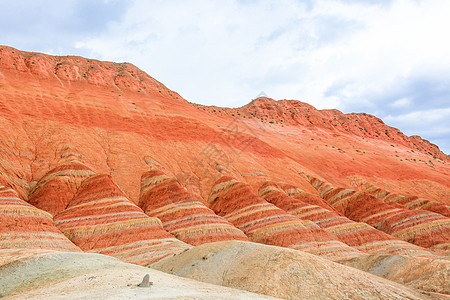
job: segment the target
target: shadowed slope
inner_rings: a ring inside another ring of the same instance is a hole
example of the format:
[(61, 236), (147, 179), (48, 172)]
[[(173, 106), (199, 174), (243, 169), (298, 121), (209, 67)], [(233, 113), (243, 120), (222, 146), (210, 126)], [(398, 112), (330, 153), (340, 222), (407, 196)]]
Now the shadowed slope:
[(309, 178), (313, 186), (318, 190), (320, 194), (332, 207), (352, 220), (366, 223), (381, 231), (408, 242), (443, 253), (447, 252), (450, 248), (450, 219), (439, 214), (421, 210), (409, 210), (394, 202), (390, 205), (375, 197), (365, 192), (358, 192), (354, 190), (341, 188), (336, 188), (325, 182), (314, 177)]
[(162, 221), (164, 229), (172, 234), (179, 239), (192, 245), (199, 245), (205, 243), (226, 240), (248, 240), (244, 233), (236, 228), (222, 217), (218, 216), (210, 209), (205, 206), (202, 201), (194, 196), (178, 183), (176, 179), (168, 176), (161, 171), (154, 168), (142, 175), (141, 188), (141, 193), (139, 205), (147, 215), (158, 218)]
[(320, 229), (317, 225), (310, 221), (303, 221), (292, 215), (258, 197), (254, 194), (249, 185), (238, 181), (228, 176), (223, 176), (214, 185), (209, 198), (210, 207), (218, 214), (222, 216), (246, 233), (250, 240), (260, 243), (291, 248), (309, 252), (314, 254), (321, 255), (333, 260), (343, 259), (363, 255), (360, 252), (334, 239), (331, 234)]
[(38, 248), (50, 250), (65, 251), (79, 251), (81, 250), (77, 247), (64, 236), (53, 223), (51, 214), (37, 208), (20, 199), (15, 191), (5, 186), (0, 184), (0, 249), (13, 249), (20, 248), (33, 249)]
[(266, 182), (260, 187), (259, 194), (262, 198), (293, 215), (301, 219), (313, 221), (321, 228), (332, 234), (334, 237), (352, 247), (364, 252), (372, 254), (403, 254), (412, 255), (418, 257), (434, 257), (435, 255), (424, 249), (396, 238), (374, 228), (365, 223), (361, 222), (357, 223), (339, 214), (332, 209), (330, 210), (324, 208), (310, 203), (321, 203), (321, 199), (316, 196), (306, 193), (300, 192), (300, 190), (290, 187), (286, 190), (294, 197), (287, 196), (282, 190), (281, 185), (271, 182)]
[(132, 263), (144, 265), (183, 251), (191, 247), (175, 238), (164, 230), (159, 219), (149, 217), (138, 207), (128, 199), (113, 182), (109, 175), (98, 175), (88, 179), (83, 183), (74, 199), (70, 203), (67, 209), (55, 216), (55, 223), (61, 231), (84, 251), (95, 252), (110, 255)]

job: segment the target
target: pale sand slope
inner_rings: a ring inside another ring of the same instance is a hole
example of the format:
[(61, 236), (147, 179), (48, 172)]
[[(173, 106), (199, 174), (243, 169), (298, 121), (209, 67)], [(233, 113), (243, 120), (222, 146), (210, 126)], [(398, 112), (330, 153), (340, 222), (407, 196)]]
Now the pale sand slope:
[(401, 283), (411, 287), (430, 292), (435, 292), (445, 294), (450, 294), (450, 261), (444, 257), (441, 259), (434, 259), (404, 256), (405, 255), (378, 255), (374, 254), (350, 260), (340, 261), (343, 265), (350, 266), (393, 281)]
[[(175, 276), (140, 266), (124, 263), (115, 258), (98, 254), (61, 252), (45, 253), (27, 257), (24, 250), (15, 256), (20, 259), (8, 263), (5, 258), (6, 264), (0, 265), (0, 295), (9, 295), (3, 299), (120, 299), (254, 299), (273, 299), (273, 298), (244, 291), (209, 284)], [(153, 286), (148, 288), (137, 287), (145, 275), (149, 273)], [(7, 256), (0, 254), (0, 259)]]
[(151, 267), (169, 273), (202, 281), (231, 287), (288, 299), (445, 299), (444, 297), (423, 292), (350, 267), (335, 263), (317, 256), (296, 250), (253, 243), (237, 241), (226, 241), (201, 245), (175, 256), (160, 261), (151, 265)]

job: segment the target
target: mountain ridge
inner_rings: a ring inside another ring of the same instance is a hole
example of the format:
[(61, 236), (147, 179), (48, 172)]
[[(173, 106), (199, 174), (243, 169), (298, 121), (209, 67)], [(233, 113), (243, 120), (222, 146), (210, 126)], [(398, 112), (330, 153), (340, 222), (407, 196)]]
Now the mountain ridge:
[[(101, 84), (112, 87), (145, 93), (148, 88), (161, 93), (166, 93), (172, 98), (184, 100), (179, 94), (171, 90), (131, 63), (117, 63), (84, 58), (79, 56), (53, 56), (37, 52), (31, 52), (21, 51), (11, 47), (0, 45), (0, 63), (3, 68), (25, 72), (29, 70), (32, 74), (47, 78), (51, 77), (51, 70), (58, 79), (77, 80), (85, 80), (90, 84)], [(303, 125), (313, 124), (312, 119), (318, 127), (329, 129), (337, 129), (341, 133), (345, 131), (349, 132), (349, 126), (344, 126), (345, 122), (353, 117), (364, 122), (358, 129), (366, 132), (350, 131), (356, 135), (360, 136), (367, 135), (380, 136), (382, 132), (392, 141), (415, 146), (416, 149), (450, 161), (448, 156), (440, 151), (438, 146), (417, 135), (409, 136), (404, 135), (399, 129), (386, 125), (380, 118), (366, 113), (349, 113), (345, 114), (336, 109), (327, 109), (317, 110), (312, 105), (296, 100), (276, 100), (266, 97), (259, 97), (238, 108), (230, 108), (197, 104), (196, 106), (211, 109), (231, 111), (239, 113), (243, 116), (258, 118), (281, 123), (291, 122)], [(276, 111), (278, 115), (257, 116), (251, 113), (251, 109), (262, 112), (260, 114)], [(382, 130), (368, 126), (380, 122), (383, 126)], [(285, 109), (291, 113), (287, 119), (282, 119)], [(321, 116), (307, 114), (310, 110), (321, 113)], [(90, 66), (81, 67), (86, 64)], [(391, 132), (387, 134), (386, 129)], [(322, 122), (327, 125), (322, 126)], [(353, 121), (352, 125), (356, 125)]]
[[(128, 271), (126, 281), (146, 270), (129, 264), (158, 268), (174, 275), (277, 297), (299, 298), (308, 286), (308, 295), (363, 295), (377, 299), (393, 298), (442, 299), (437, 293), (448, 294), (450, 241), (450, 164), (448, 158), (436, 147), (419, 138), (407, 137), (374, 116), (364, 114), (344, 114), (336, 110), (320, 110), (300, 101), (259, 98), (239, 108), (224, 108), (191, 103), (133, 65), (104, 62), (77, 57), (54, 57), (0, 46), (0, 261), (0, 279), (8, 284), (7, 294), (20, 292), (10, 270), (23, 270), (25, 276), (43, 270), (57, 263), (62, 271), (80, 267), (77, 280), (87, 287), (92, 270), (82, 267), (82, 262), (97, 261), (103, 273), (109, 267)], [(312, 283), (302, 274), (311, 266), (320, 283)], [(69, 266), (58, 263), (65, 257), (79, 257), (81, 263)], [(230, 276), (219, 275), (211, 266), (219, 263)], [(35, 261), (42, 261), (43, 267), (36, 271), (26, 270)], [(133, 285), (119, 282), (122, 290), (132, 293)], [(193, 292), (203, 284), (193, 281), (188, 288)], [(233, 264), (237, 252), (244, 264)], [(156, 279), (152, 291), (162, 286)], [(59, 285), (58, 293), (63, 293), (66, 285)], [(339, 286), (339, 292), (326, 286)], [(359, 280), (349, 279), (356, 273)]]

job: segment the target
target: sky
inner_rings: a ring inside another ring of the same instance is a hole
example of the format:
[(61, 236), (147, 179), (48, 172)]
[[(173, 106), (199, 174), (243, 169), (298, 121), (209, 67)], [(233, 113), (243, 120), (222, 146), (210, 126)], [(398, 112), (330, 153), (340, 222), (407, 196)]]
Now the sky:
[(238, 107), (246, 104), (263, 92), (273, 99), (294, 99), (309, 103), (320, 109), (336, 108), (345, 113), (362, 112), (373, 114), (389, 125), (398, 128), (407, 135), (419, 135), (438, 145), (446, 154), (450, 154), (450, 37), (450, 0), (298, 0), (134, 0), (0, 0), (2, 15), (0, 19), (0, 44), (14, 47), (20, 50), (42, 52), (55, 55), (75, 55), (116, 62), (131, 62), (191, 102), (217, 106)]

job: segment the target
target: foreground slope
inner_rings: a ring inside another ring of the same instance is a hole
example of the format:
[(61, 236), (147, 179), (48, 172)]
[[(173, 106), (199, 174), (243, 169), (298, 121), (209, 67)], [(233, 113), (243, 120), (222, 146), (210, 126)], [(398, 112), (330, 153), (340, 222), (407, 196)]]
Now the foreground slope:
[(202, 245), (177, 256), (155, 263), (152, 267), (169, 273), (212, 283), (248, 290), (253, 292), (275, 296), (287, 299), (427, 299), (426, 295), (398, 284), (355, 269), (350, 269), (317, 256), (295, 250), (252, 243), (237, 241), (233, 242), (219, 242)]
[[(269, 297), (247, 292), (205, 283), (179, 277), (135, 265), (124, 263), (114, 258), (97, 254), (77, 253), (70, 252), (66, 253), (45, 253), (15, 260), (4, 265), (0, 259), (0, 297), (7, 296), (3, 299), (125, 299), (183, 299), (274, 299)], [(151, 287), (137, 287), (146, 274), (150, 275)]]

